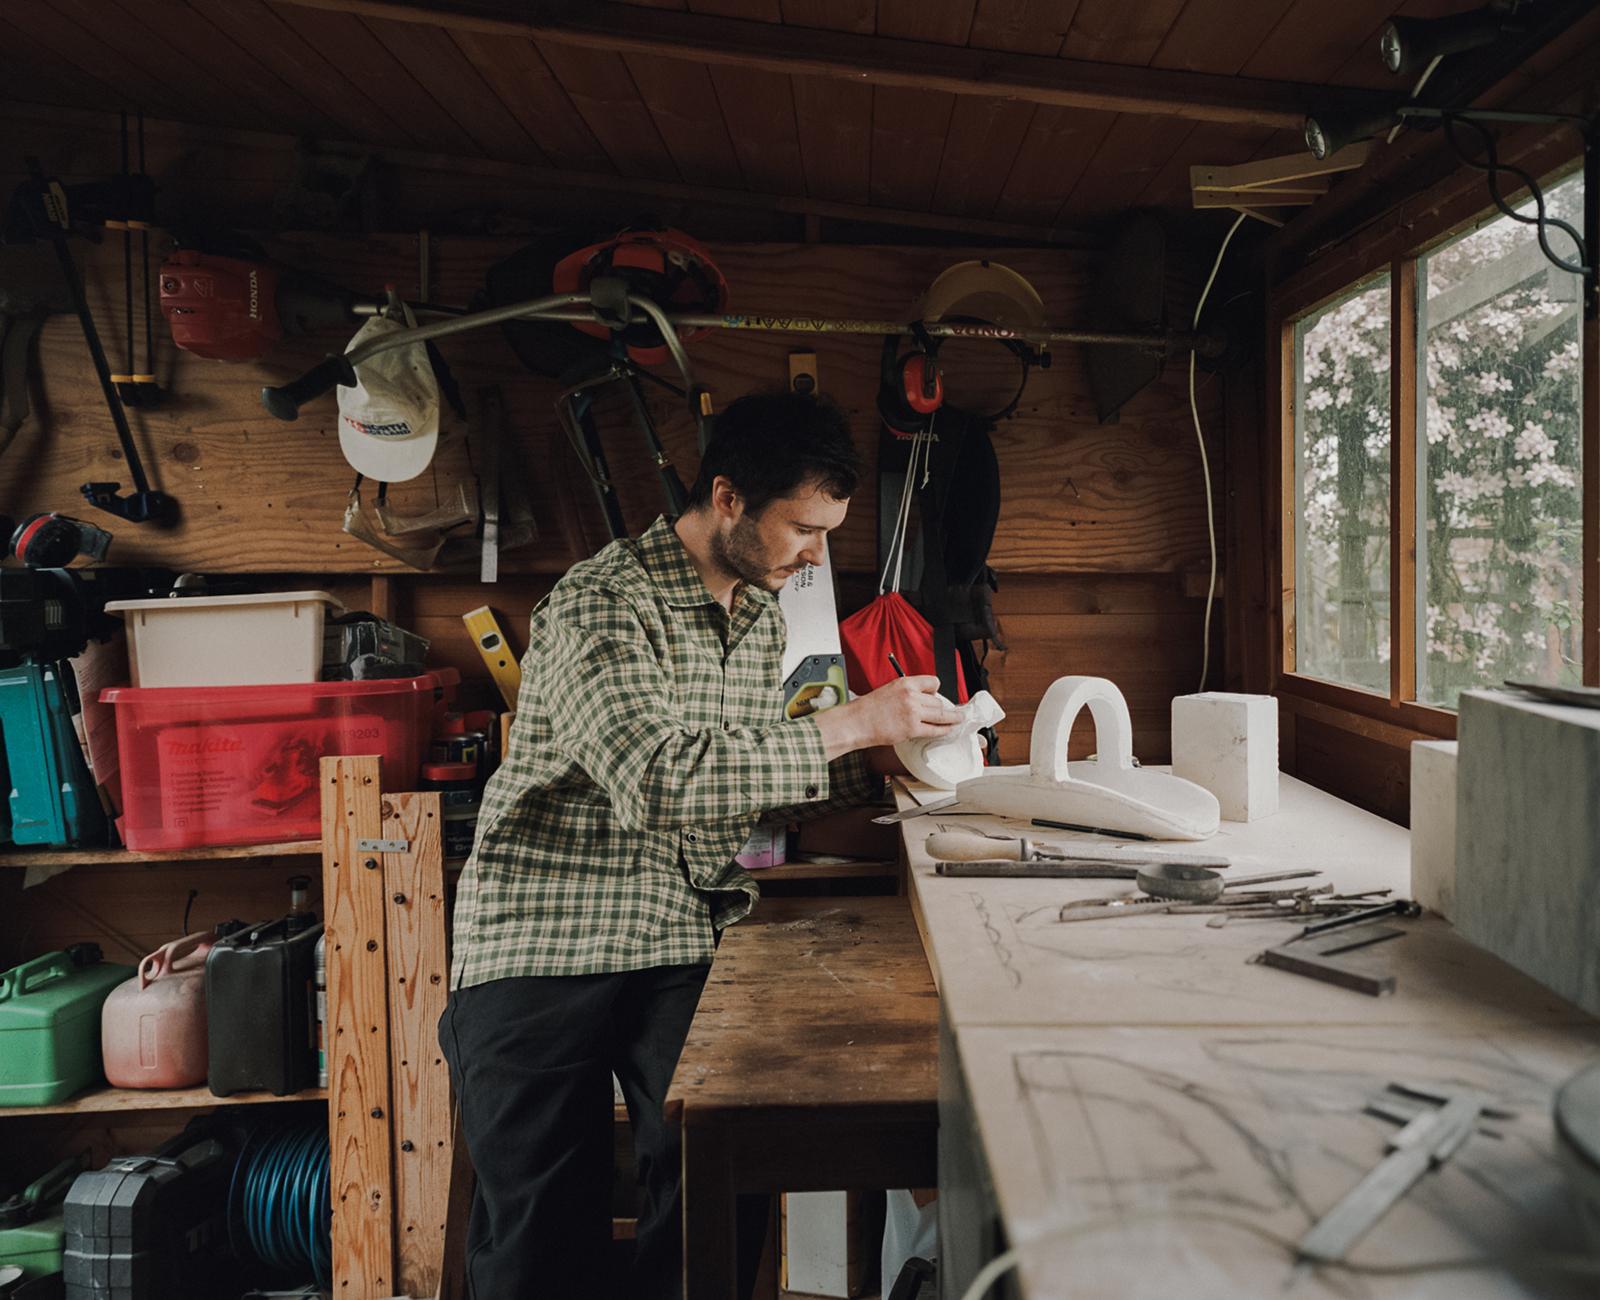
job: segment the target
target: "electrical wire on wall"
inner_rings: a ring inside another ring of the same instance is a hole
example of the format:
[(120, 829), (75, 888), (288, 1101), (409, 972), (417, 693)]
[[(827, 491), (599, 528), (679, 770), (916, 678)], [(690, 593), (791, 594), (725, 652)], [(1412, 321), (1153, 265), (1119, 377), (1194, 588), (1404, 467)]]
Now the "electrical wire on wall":
[[(1218, 559), (1212, 486), (1207, 453), (1196, 398), (1196, 353), (1191, 349), (1189, 360), (1188, 394), (1201, 461), (1204, 482), (1209, 549), (1209, 577), (1203, 625), (1202, 673), (1198, 690), (1204, 692), (1209, 674), (1210, 632), (1218, 567)], [(1204, 307), (1229, 244), (1248, 214), (1241, 211), (1223, 239), (1208, 277), (1199, 296), (1194, 313), (1192, 328), (1197, 331)]]

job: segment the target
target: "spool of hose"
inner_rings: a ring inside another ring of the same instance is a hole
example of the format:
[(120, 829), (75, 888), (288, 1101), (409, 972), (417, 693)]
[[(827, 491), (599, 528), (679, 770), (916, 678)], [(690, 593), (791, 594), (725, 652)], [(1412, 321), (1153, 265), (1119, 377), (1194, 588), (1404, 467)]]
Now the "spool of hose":
[(330, 1155), (326, 1127), (320, 1124), (305, 1123), (259, 1129), (246, 1141), (235, 1168), (229, 1195), (229, 1229), (233, 1253), (241, 1259), (253, 1259), (286, 1275), (303, 1276), (309, 1272), (324, 1289), (331, 1284), (330, 1197)]

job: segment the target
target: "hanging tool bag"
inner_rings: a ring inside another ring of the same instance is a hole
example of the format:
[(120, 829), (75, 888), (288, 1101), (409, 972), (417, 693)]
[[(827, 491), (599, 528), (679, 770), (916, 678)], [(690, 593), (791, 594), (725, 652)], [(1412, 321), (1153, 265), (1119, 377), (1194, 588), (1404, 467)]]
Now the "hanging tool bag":
[[(905, 437), (885, 425), (880, 433), (878, 515), (880, 523), (880, 559), (889, 559), (894, 544), (892, 532), (909, 471), (915, 512), (909, 527), (904, 527), (901, 588), (932, 627), (934, 665), (946, 697), (960, 701), (962, 688), (973, 693), (990, 688), (985, 661), (989, 645), (1007, 649), (992, 608), (997, 578), (987, 559), (999, 517), (1000, 497), (999, 465), (991, 437), (993, 420), (942, 406), (926, 433)], [(912, 464), (919, 443), (925, 448)]]

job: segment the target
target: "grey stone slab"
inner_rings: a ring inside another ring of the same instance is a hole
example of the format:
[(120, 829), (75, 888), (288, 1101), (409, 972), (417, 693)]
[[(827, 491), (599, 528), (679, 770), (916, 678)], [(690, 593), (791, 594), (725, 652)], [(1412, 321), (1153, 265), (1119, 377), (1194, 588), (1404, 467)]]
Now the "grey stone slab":
[(1463, 935), (1592, 1013), (1600, 1013), (1600, 710), (1550, 704), (1508, 692), (1467, 692), (1461, 698), (1459, 735), (1455, 923)]

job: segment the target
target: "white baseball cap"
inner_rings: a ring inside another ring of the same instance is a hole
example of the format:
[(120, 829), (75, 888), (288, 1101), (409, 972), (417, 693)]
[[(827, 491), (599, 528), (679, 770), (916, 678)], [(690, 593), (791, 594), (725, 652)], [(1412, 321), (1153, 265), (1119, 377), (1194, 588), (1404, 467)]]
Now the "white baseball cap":
[[(357, 385), (337, 388), (340, 447), (349, 464), (365, 477), (384, 483), (404, 482), (421, 474), (427, 468), (437, 445), (440, 423), (440, 398), (437, 382), (424, 345), (419, 343), (384, 350), (356, 367)], [(351, 349), (376, 337), (409, 328), (407, 324), (378, 315), (368, 320), (349, 343)]]

